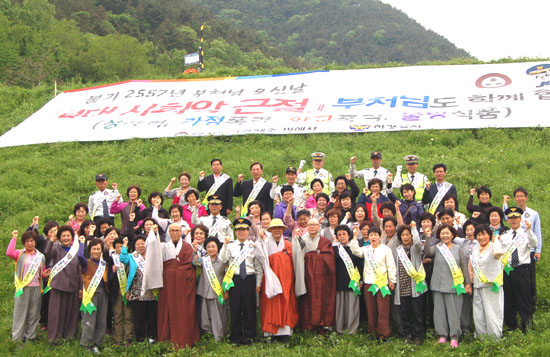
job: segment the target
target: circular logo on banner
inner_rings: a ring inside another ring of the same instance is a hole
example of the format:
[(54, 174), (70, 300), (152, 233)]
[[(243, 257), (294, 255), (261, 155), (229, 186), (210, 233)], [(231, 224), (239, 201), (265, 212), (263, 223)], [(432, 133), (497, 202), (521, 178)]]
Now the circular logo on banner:
[(510, 85), (512, 81), (509, 77), (503, 74), (497, 73), (490, 73), (480, 77), (475, 83), (476, 87), (481, 88), (498, 88)]

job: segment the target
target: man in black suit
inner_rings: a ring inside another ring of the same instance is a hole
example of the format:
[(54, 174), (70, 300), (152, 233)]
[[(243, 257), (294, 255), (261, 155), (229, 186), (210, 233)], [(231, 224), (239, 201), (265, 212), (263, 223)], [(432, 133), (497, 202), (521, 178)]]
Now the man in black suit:
[[(436, 181), (434, 184), (426, 183), (427, 190), (425, 190), (422, 200), (423, 204), (429, 206), (425, 209), (433, 214), (440, 211), (444, 208), (444, 202), (443, 198), (447, 195), (451, 194), (457, 197), (457, 191), (455, 186), (445, 181), (447, 170), (446, 166), (442, 163), (438, 163), (433, 166), (433, 171)], [(458, 212), (458, 201), (455, 208)]]
[(244, 181), (244, 174), (239, 174), (234, 189), (233, 197), (243, 197), (242, 215), (245, 216), (248, 214), (248, 203), (249, 203), (255, 200), (260, 201), (263, 205), (266, 211), (273, 213), (273, 200), (271, 197), (270, 192), (272, 187), (272, 183), (267, 181), (261, 177), (263, 172), (263, 164), (256, 162), (250, 165), (250, 170), (252, 175), (252, 179)]
[(231, 178), (226, 174), (222, 174), (222, 163), (220, 159), (214, 158), (211, 162), (212, 174), (205, 177), (205, 172), (201, 171), (199, 174), (199, 180), (197, 185), (199, 192), (207, 191), (202, 204), (208, 204), (207, 197), (214, 195), (222, 196), (223, 204), (220, 214), (227, 217), (231, 212), (233, 207), (233, 183)]

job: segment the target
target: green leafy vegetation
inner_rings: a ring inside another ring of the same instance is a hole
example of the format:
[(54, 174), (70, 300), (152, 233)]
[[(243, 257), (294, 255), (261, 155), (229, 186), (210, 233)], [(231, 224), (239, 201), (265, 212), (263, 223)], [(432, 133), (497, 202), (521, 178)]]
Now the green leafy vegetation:
[(288, 57), (297, 57), (316, 65), (361, 63), (359, 64), (374, 63), (399, 62), (411, 64), (426, 60), (449, 60), (453, 58), (472, 58), (466, 51), (459, 49), (443, 37), (426, 29), (403, 13), (377, 0), (350, 0), (340, 1), (320, 0), (298, 1), (280, 1), (258, 0), (251, 1), (235, 0), (193, 0), (197, 4), (202, 4), (215, 14), (241, 28), (253, 29), (268, 37), (272, 44)]

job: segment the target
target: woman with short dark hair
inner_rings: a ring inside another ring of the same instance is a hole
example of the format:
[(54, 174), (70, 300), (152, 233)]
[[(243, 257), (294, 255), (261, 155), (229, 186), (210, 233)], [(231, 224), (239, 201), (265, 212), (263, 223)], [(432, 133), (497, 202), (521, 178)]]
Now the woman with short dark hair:
[(443, 224), (437, 230), (436, 235), (440, 242), (433, 246), (430, 239), (426, 239), (424, 249), (426, 256), (434, 258), (434, 273), (431, 280), (430, 288), (433, 293), (434, 303), (434, 311), (433, 315), (436, 334), (440, 336), (439, 343), (446, 343), (448, 338), (452, 339), (450, 343), (451, 348), (457, 348), (459, 345), (458, 341), (462, 334), (460, 321), (463, 299), (461, 295), (465, 293), (471, 294), (472, 290), (470, 276), (468, 270), (466, 257), (463, 250), (457, 245), (452, 242), (458, 233), (452, 225)]
[(45, 270), (45, 258), (43, 254), (36, 249), (36, 243), (38, 239), (38, 232), (31, 230), (24, 233), (21, 239), (24, 249), (19, 250), (15, 249), (18, 236), (18, 232), (16, 230), (12, 232), (12, 238), (7, 248), (6, 255), (10, 258), (15, 261), (15, 292), (13, 316), (12, 331), (12, 340), (20, 342), (27, 341), (32, 341), (36, 338), (41, 309), (41, 303), (42, 277), (49, 277), (49, 270)]

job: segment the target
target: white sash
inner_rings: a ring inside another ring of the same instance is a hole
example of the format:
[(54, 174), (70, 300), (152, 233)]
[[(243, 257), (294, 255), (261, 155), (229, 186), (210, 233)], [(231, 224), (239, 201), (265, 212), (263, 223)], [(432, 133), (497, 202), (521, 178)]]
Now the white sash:
[(55, 265), (51, 270), (49, 278), (46, 289), (44, 289), (44, 294), (51, 289), (50, 285), (53, 278), (65, 268), (76, 256), (78, 252), (79, 246), (79, 241), (77, 236), (75, 235), (72, 246), (65, 256), (59, 261)]
[(136, 251), (134, 251), (131, 255), (142, 274), (145, 274), (145, 259)]
[(435, 212), (437, 208), (441, 202), (443, 198), (447, 193), (451, 187), (452, 185), (451, 183), (445, 182), (434, 198), (429, 208), (429, 212), (433, 214), (435, 214)]
[(218, 180), (215, 180), (215, 177), (214, 179), (214, 183), (208, 191), (204, 199), (203, 200), (203, 204), (207, 205), (208, 203), (208, 197), (215, 194), (221, 185), (223, 185), (230, 177), (226, 174), (222, 174)]
[[(15, 298), (19, 297), (23, 292), (24, 287), (25, 287), (31, 282), (41, 266), (42, 260), (43, 255), (37, 250), (35, 250), (36, 253), (27, 271), (22, 280), (21, 281), (15, 272), (15, 281), (16, 293)], [(24, 253), (27, 254), (27, 258), (29, 253)], [(24, 265), (23, 267), (22, 269), (24, 269)]]
[(254, 201), (263, 187), (267, 181), (263, 178), (261, 177), (255, 185), (252, 191), (248, 197), (241, 211), (241, 216), (243, 217), (247, 215), (248, 213), (248, 206), (250, 202)]
[[(106, 267), (106, 261), (100, 260), (98, 267), (91, 280), (89, 284), (87, 289), (83, 293), (81, 311), (91, 314), (97, 309), (93, 303), (92, 299), (100, 283), (103, 278)], [(90, 262), (87, 266), (89, 267)]]

